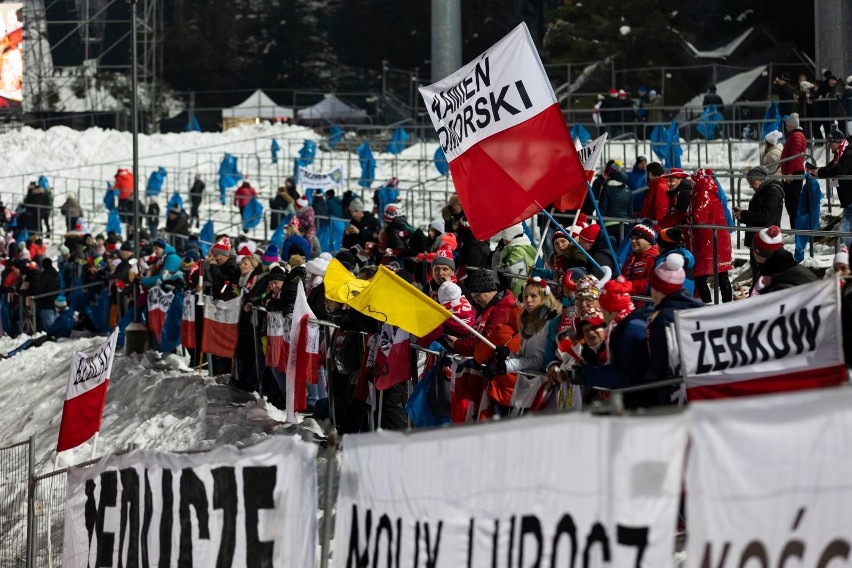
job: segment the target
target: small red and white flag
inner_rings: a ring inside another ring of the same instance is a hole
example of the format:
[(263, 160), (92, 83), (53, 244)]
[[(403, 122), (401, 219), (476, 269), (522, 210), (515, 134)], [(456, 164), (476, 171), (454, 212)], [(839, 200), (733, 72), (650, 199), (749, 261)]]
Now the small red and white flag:
[[(555, 208), (560, 211), (565, 211), (577, 209), (581, 207), (588, 189), (586, 184), (591, 182), (595, 174), (599, 164), (601, 154), (607, 138), (608, 134), (604, 133), (586, 146), (577, 150), (579, 158), (583, 165), (585, 176), (585, 180), (578, 180), (575, 185), (572, 185), (567, 192), (554, 203)], [(578, 203), (578, 198), (582, 193), (582, 198)]]
[(384, 323), (382, 327), (380, 333), (376, 335), (368, 357), (368, 363), (372, 365), (375, 388), (380, 391), (385, 390), (411, 379), (410, 334), (400, 328)]
[(289, 335), (290, 323), (290, 317), (280, 312), (267, 312), (267, 319), (266, 366), (285, 372), (287, 367), (288, 346), (285, 338)]
[(117, 327), (103, 344), (93, 353), (75, 352), (72, 357), (57, 444), (57, 452), (64, 451), (78, 446), (88, 440), (100, 430), (103, 412), (116, 346), (118, 331)]
[(711, 307), (677, 311), (675, 315), (676, 326), (669, 347), (670, 360), (679, 350), (680, 369), (671, 369), (676, 377), (681, 370), (686, 382), (686, 396), (691, 401), (835, 386), (847, 382), (847, 374), (843, 354), (838, 281), (833, 279), (816, 282), (731, 303)]
[(158, 344), (161, 340), (163, 327), (166, 315), (174, 298), (174, 291), (164, 291), (159, 285), (149, 289), (147, 297), (147, 304), (148, 312), (147, 316), (148, 328), (155, 336)]
[[(479, 57), (443, 80), (419, 89), (438, 135), (440, 144), (448, 160), (454, 184), (474, 235), (479, 239), (487, 239), (503, 229), (527, 219), (584, 181), (584, 172), (559, 105), (526, 25), (522, 23)], [(578, 208), (587, 194), (584, 184), (575, 200)]]
[(181, 322), (181, 344), (188, 349), (196, 349), (196, 308), (197, 296), (193, 294), (187, 293), (184, 298), (183, 308)]
[(202, 352), (228, 358), (234, 357), (238, 335), (238, 327), (241, 305), (241, 299), (238, 297), (228, 301), (215, 300), (210, 296), (205, 296), (204, 317), (202, 336)]
[(316, 317), (308, 304), (303, 285), (299, 281), (296, 299), (294, 305), (289, 336), (289, 347), (287, 361), (286, 381), (287, 397), (286, 403), (287, 409), (287, 421), (295, 423), (297, 420), (296, 413), (305, 410), (307, 406), (307, 396), (306, 383), (317, 384), (318, 380), (318, 369), (320, 336), (317, 324), (308, 322)]

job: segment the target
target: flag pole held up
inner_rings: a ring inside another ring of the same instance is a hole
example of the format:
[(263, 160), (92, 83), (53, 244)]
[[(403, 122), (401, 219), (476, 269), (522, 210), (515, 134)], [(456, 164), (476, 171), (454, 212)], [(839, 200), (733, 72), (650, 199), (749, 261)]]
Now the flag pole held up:
[(582, 248), (579, 244), (563, 226), (548, 212), (543, 207), (541, 212), (546, 215), (559, 231), (561, 231), (566, 237), (589, 261), (600, 272), (605, 275), (606, 271), (592, 258), (586, 250)]

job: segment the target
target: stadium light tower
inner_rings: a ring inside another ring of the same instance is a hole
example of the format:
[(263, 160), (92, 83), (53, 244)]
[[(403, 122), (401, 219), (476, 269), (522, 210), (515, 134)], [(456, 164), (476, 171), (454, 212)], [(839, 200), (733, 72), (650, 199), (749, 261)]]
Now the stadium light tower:
[(437, 81), (454, 72), (462, 66), (461, 23), (461, 0), (432, 0), (431, 7), (431, 54), (432, 82)]

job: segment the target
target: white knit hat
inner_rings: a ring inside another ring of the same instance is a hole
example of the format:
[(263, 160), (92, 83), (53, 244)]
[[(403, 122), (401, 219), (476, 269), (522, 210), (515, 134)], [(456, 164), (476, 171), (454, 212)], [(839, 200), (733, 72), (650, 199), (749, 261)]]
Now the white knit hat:
[(494, 240), (498, 241), (504, 240), (508, 242), (518, 235), (524, 234), (523, 226), (520, 222), (499, 232), (494, 236)]
[(843, 247), (835, 256), (833, 261), (833, 265), (842, 264), (849, 265), (849, 255), (847, 247)]
[(461, 288), (456, 284), (450, 281), (443, 282), (438, 290), (438, 301), (443, 305), (448, 303), (452, 306), (457, 305), (461, 298)]
[(783, 135), (780, 131), (776, 130), (772, 130), (765, 135), (764, 140), (769, 144), (773, 145), (777, 144)]
[(445, 233), (445, 221), (441, 218), (436, 218), (430, 222), (429, 227), (433, 229), (438, 233)]

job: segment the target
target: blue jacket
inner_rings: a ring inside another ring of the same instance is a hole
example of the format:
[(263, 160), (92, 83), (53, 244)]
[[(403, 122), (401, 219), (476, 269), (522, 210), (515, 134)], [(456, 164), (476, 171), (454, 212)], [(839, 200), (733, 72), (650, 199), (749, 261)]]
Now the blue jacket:
[[(647, 172), (638, 168), (634, 165), (633, 169), (627, 173), (628, 186), (632, 191), (648, 185), (647, 176)], [(633, 207), (635, 211), (641, 211), (647, 191), (633, 195)]]
[(648, 381), (660, 381), (671, 377), (670, 367), (679, 367), (669, 360), (668, 343), (666, 333), (666, 329), (674, 324), (674, 313), (679, 310), (703, 307), (703, 303), (686, 294), (683, 289), (662, 299), (659, 305), (655, 306), (654, 311), (648, 319), (648, 338), (650, 358), (650, 363), (648, 371)]
[(327, 199), (328, 215), (335, 218), (343, 219), (343, 211), (342, 202), (340, 198), (335, 195)]
[(48, 336), (59, 337), (65, 338), (70, 337), (71, 333), (75, 328), (76, 324), (74, 317), (75, 313), (73, 309), (67, 308), (57, 314), (57, 316), (53, 323), (45, 330)]
[(164, 251), (163, 261), (159, 273), (148, 277), (142, 278), (141, 283), (146, 289), (154, 286), (159, 282), (165, 279), (177, 277), (181, 274), (181, 258), (176, 252), (173, 246), (167, 244)]

